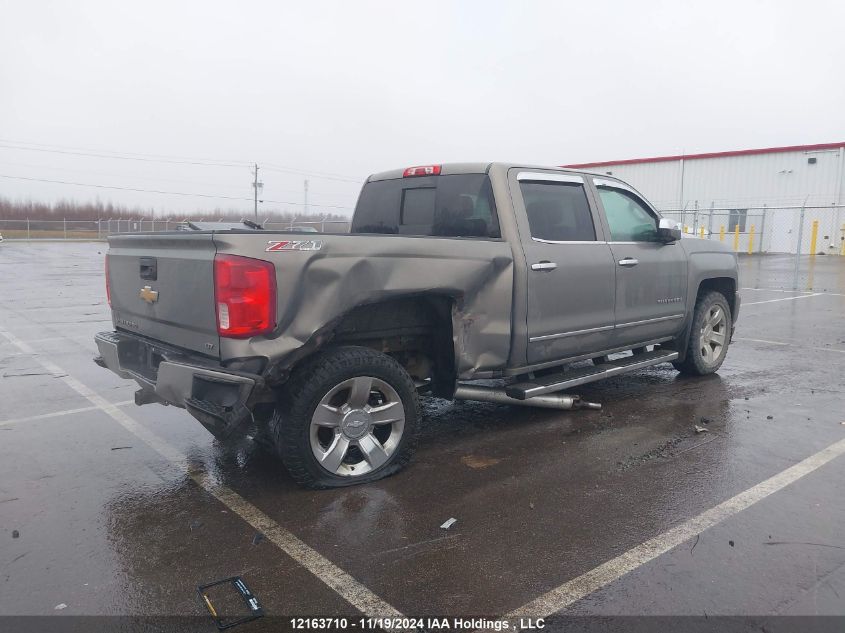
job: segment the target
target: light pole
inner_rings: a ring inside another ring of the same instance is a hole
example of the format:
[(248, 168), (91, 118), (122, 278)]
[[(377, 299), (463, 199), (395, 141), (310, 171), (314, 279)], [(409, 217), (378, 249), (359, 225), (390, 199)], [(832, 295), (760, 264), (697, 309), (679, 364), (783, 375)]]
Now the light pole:
[(259, 167), (256, 162), (254, 165), (254, 179), (252, 185), (254, 189), (254, 216), (257, 223), (258, 217), (258, 201), (259, 191), (263, 189), (263, 182), (258, 182), (258, 175)]

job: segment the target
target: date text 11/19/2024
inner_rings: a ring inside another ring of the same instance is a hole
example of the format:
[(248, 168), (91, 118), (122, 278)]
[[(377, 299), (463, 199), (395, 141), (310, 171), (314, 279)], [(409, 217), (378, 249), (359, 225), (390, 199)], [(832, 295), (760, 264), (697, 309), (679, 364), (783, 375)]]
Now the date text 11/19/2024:
[(291, 627), (295, 630), (345, 630), (349, 629), (372, 630), (407, 630), (411, 629), (434, 630), (451, 630), (470, 631), (541, 630), (546, 626), (543, 618), (492, 619), (479, 618), (437, 617), (416, 618), (401, 617), (374, 618), (370, 617), (350, 618), (295, 618), (290, 618)]

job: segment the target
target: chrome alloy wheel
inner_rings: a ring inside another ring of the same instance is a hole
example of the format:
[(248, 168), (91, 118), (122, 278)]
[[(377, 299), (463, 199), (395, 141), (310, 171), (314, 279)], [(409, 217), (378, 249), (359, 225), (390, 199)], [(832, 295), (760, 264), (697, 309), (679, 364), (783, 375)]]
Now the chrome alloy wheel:
[(713, 305), (707, 313), (704, 319), (700, 336), (700, 346), (702, 359), (709, 365), (715, 364), (720, 358), (724, 348), (727, 343), (726, 337), (727, 333), (727, 323), (725, 311), (719, 305)]
[(339, 383), (321, 399), (312, 416), (310, 427), (310, 444), (315, 459), (327, 472), (340, 476), (354, 477), (368, 473), (385, 464), (396, 450), (402, 438), (405, 424), (404, 406), (396, 390), (383, 380), (367, 376), (358, 376)]

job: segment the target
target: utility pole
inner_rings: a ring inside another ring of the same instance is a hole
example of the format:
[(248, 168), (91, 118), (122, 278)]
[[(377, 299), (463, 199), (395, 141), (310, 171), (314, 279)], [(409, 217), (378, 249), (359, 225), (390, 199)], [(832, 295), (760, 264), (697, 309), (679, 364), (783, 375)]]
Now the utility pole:
[(304, 214), (307, 218), (308, 214), (308, 190), (309, 182), (306, 178), (304, 181)]
[(263, 182), (258, 182), (258, 177), (259, 167), (256, 162), (254, 165), (254, 179), (252, 184), (254, 189), (254, 210), (255, 220), (258, 221), (258, 198), (259, 192), (263, 187)]

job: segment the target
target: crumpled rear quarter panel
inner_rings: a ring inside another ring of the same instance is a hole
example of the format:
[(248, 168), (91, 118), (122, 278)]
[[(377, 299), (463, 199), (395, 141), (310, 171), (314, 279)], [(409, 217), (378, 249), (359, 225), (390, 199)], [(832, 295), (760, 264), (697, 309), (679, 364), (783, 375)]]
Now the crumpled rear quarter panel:
[[(278, 291), (277, 328), (272, 337), (257, 337), (245, 340), (221, 339), (222, 359), (265, 356), (288, 366), (320, 344), (334, 322), (357, 306), (415, 294), (434, 294), (454, 298), (453, 325), (457, 370), (460, 378), (467, 379), (478, 373), (500, 370), (507, 365), (511, 346), (511, 321), (513, 286), (513, 254), (507, 241), (382, 235), (310, 235), (306, 238), (323, 241), (319, 251), (287, 251), (265, 252), (268, 241), (275, 234), (214, 234), (218, 252), (264, 259), (275, 263)], [(304, 239), (301, 235), (285, 235), (281, 238)]]

